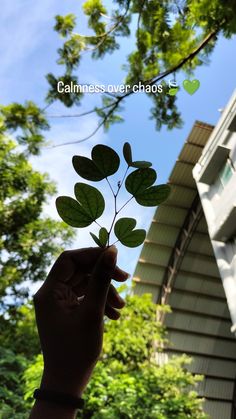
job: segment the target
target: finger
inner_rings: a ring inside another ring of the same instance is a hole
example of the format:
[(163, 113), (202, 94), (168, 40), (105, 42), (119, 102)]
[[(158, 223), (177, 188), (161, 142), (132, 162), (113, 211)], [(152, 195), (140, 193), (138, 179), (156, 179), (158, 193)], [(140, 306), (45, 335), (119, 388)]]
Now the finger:
[(117, 250), (115, 246), (112, 246), (103, 251), (103, 252), (99, 258), (94, 270), (90, 281), (89, 282), (86, 294), (84, 301), (84, 305), (90, 310), (103, 315), (105, 308), (106, 301), (109, 288), (116, 264), (117, 254)]
[[(107, 300), (107, 301), (110, 305), (116, 308), (120, 308), (124, 307), (125, 303), (123, 299), (119, 294), (116, 289), (111, 283), (108, 291)], [(84, 278), (79, 284), (71, 287), (74, 293), (78, 296), (85, 294), (89, 282), (88, 278)]]
[[(83, 290), (85, 290), (88, 283), (91, 278), (92, 272), (93, 267), (91, 266), (86, 273), (80, 271), (80, 268), (77, 269), (72, 276), (67, 282), (76, 292), (80, 292)], [(130, 274), (116, 266), (114, 271), (113, 278), (111, 278), (119, 282), (123, 282), (127, 280), (130, 276)]]
[(116, 266), (115, 271), (114, 269), (113, 279), (120, 282), (124, 282), (125, 281), (129, 278), (130, 278), (130, 274)]
[(53, 280), (64, 282), (66, 282), (70, 280), (77, 269), (78, 269), (82, 272), (89, 268), (92, 271), (98, 259), (103, 251), (103, 249), (99, 248), (86, 248), (84, 249), (78, 249), (70, 251), (66, 251), (61, 254), (53, 266), (46, 280), (47, 283)]
[(115, 308), (122, 308), (125, 306), (125, 302), (124, 300), (119, 294), (115, 288), (111, 283), (110, 285), (107, 298), (107, 304)]
[(105, 314), (109, 319), (113, 320), (117, 320), (119, 319), (121, 315), (120, 312), (107, 304), (105, 308)]

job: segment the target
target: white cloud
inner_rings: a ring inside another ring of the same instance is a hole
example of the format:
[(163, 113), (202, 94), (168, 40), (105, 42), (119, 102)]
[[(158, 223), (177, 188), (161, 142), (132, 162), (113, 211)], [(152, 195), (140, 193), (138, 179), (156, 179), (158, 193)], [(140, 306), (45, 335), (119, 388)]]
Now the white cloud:
[[(14, 6), (9, 0), (1, 0), (1, 14), (0, 41), (1, 39), (0, 48), (1, 58), (0, 75), (4, 75), (12, 66), (25, 62), (27, 58), (37, 47), (42, 41), (46, 34), (43, 27), (45, 23), (50, 20), (56, 4), (56, 0), (46, 1), (48, 0), (42, 0), (39, 2), (34, 2), (33, 7), (30, 7), (30, 2), (26, 0), (19, 0), (14, 2)], [(9, 26), (11, 30), (7, 30)]]

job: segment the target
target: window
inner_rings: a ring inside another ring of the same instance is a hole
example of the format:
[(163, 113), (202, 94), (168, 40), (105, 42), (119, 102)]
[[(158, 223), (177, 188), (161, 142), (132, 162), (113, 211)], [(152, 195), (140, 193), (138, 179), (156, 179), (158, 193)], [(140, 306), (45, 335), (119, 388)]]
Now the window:
[(221, 182), (223, 186), (224, 187), (228, 182), (232, 176), (234, 171), (232, 166), (229, 160), (227, 160), (226, 163), (221, 170), (219, 174), (219, 177)]
[(220, 195), (226, 185), (232, 176), (234, 172), (234, 169), (229, 159), (227, 159), (227, 160), (220, 170), (218, 175), (214, 183), (214, 193), (217, 193), (217, 195)]

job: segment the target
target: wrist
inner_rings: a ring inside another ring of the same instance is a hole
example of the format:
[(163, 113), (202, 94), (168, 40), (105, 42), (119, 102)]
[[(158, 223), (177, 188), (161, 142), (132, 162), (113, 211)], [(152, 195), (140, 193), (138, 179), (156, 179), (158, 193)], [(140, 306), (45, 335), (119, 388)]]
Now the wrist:
[(71, 374), (64, 372), (63, 373), (49, 371), (48, 369), (44, 369), (42, 378), (40, 388), (44, 390), (57, 391), (55, 392), (65, 393), (75, 397), (80, 397), (81, 399), (83, 393), (90, 378), (90, 374), (85, 374), (79, 375), (75, 377), (71, 377)]
[(31, 412), (30, 419), (54, 418), (67, 419), (75, 419), (77, 415), (77, 409), (76, 409), (72, 407), (59, 405), (57, 404), (42, 400), (36, 400), (32, 410)]

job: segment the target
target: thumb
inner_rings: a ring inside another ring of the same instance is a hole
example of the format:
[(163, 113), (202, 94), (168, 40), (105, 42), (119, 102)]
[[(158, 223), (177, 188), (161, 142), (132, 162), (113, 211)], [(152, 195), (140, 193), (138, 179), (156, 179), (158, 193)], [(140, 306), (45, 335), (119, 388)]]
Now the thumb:
[(102, 314), (104, 313), (107, 297), (108, 292), (111, 280), (116, 266), (117, 256), (117, 249), (115, 246), (111, 246), (104, 251), (99, 258), (96, 264), (90, 281), (88, 287), (85, 299), (84, 304), (88, 306), (93, 310)]

